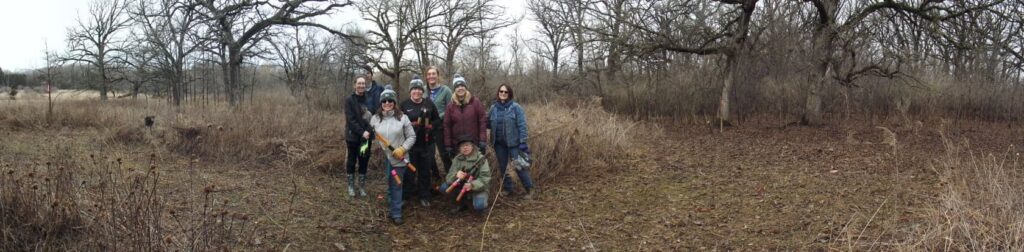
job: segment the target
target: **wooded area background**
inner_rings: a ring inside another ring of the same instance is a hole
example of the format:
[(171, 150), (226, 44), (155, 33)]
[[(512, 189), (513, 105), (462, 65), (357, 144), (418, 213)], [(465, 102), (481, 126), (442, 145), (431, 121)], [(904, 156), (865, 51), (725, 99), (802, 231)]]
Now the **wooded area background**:
[[(50, 48), (45, 55), (47, 67), (27, 72), (1, 72), (0, 79), (8, 94), (49, 81), (60, 88), (99, 90), (102, 98), (145, 94), (175, 103), (247, 105), (255, 91), (283, 87), (311, 108), (338, 109), (356, 77), (372, 68), (378, 79), (403, 91), (409, 79), (431, 65), (441, 66), (442, 81), (449, 82), (454, 72), (461, 72), (469, 81), (470, 90), (488, 97), (499, 84), (511, 83), (521, 101), (532, 102), (556, 99), (600, 97), (604, 108), (642, 118), (669, 117), (705, 122), (716, 116), (724, 126), (762, 115), (814, 125), (833, 119), (860, 116), (887, 116), (936, 115), (994, 120), (1019, 120), (1024, 111), (1022, 81), (1024, 66), (1024, 0), (913, 1), (883, 0), (855, 1), (825, 0), (677, 0), (655, 1), (619, 0), (529, 0), (525, 17), (510, 16), (493, 0), (394, 0), (332, 1), (302, 0), (276, 1), (230, 0), (95, 0), (74, 26), (68, 27), (67, 48)], [(319, 23), (317, 18), (337, 14), (345, 8), (357, 8), (366, 25)], [(499, 37), (503, 29), (532, 30)]]

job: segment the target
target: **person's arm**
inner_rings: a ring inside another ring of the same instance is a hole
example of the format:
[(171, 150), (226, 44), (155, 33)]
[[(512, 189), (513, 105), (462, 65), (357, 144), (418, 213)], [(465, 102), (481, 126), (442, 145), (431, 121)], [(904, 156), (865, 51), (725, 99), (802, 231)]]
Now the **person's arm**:
[(440, 127), (441, 119), (439, 114), (439, 110), (433, 102), (427, 104), (429, 112), (425, 116), (430, 119), (431, 125), (432, 128), (436, 128)]
[(406, 137), (405, 142), (402, 143), (401, 147), (407, 150), (411, 149), (415, 143), (417, 136), (416, 136), (414, 127), (411, 125), (411, 121), (409, 119), (407, 115), (402, 115), (401, 122), (403, 127), (404, 133)]
[[(454, 124), (452, 118), (451, 113), (446, 113), (443, 120), (444, 126), (444, 144), (446, 148), (453, 148), (452, 143), (454, 140), (452, 134), (452, 128)], [(452, 109), (452, 104), (448, 104), (448, 109)]]
[(362, 116), (358, 112), (358, 104), (352, 99), (348, 99), (349, 102), (346, 103), (345, 111), (346, 119), (348, 123), (352, 128), (351, 130), (357, 135), (361, 137), (363, 132), (368, 128), (362, 120)]
[(525, 113), (524, 109), (520, 106), (516, 106), (516, 110), (515, 111), (517, 119), (517, 127), (519, 131), (520, 140), (520, 144), (526, 144), (528, 139), (528, 127)]
[(470, 184), (472, 184), (471, 191), (481, 191), (486, 190), (486, 185), (490, 184), (491, 178), (491, 174), (488, 162), (486, 159), (484, 159), (478, 170), (478, 173), (474, 181)]

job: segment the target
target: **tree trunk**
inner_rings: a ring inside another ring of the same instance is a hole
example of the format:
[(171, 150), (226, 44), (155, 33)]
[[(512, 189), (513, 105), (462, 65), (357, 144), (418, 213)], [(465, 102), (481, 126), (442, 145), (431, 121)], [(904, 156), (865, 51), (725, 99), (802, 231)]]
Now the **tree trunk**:
[(812, 51), (812, 57), (815, 63), (814, 70), (810, 72), (808, 79), (810, 84), (806, 101), (804, 114), (801, 120), (801, 124), (814, 126), (822, 124), (822, 97), (828, 81), (832, 73), (831, 56), (829, 52), (835, 37), (835, 31), (828, 27), (822, 27), (815, 31), (813, 40)]
[(229, 47), (228, 78), (225, 87), (226, 93), (229, 103), (233, 107), (239, 105), (241, 92), (239, 88), (240, 84), (239, 82), (240, 78), (240, 69), (242, 61), (240, 48), (236, 47)]
[(730, 97), (731, 91), (735, 81), (738, 69), (736, 55), (731, 55), (727, 57), (727, 70), (728, 72), (725, 77), (721, 93), (718, 113), (719, 121), (721, 126), (732, 126), (730, 105), (731, 104)]
[(174, 106), (180, 106), (182, 98), (182, 91), (181, 93), (182, 85), (182, 79), (183, 71), (179, 65), (175, 70), (175, 74), (172, 78), (172, 100)]
[[(109, 90), (108, 85), (108, 79), (106, 71), (106, 66), (102, 65), (101, 64), (99, 68), (100, 72), (100, 99), (103, 100), (108, 100), (108, 98), (107, 94)], [(102, 62), (102, 59), (100, 59), (99, 62)]]
[(756, 7), (756, 3), (760, 0), (745, 0), (740, 7), (741, 13), (736, 30), (729, 49), (726, 54), (726, 72), (721, 94), (718, 114), (720, 126), (733, 126), (731, 114), (731, 95), (733, 87), (737, 80), (739, 73), (742, 69), (739, 64), (746, 59), (747, 51), (746, 41), (749, 31), (749, 26), (753, 12)]

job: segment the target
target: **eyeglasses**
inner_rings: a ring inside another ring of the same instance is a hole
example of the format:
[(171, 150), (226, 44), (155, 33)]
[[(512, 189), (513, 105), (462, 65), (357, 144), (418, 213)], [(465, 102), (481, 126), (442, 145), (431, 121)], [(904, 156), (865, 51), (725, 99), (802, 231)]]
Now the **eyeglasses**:
[(381, 102), (382, 104), (391, 103), (395, 103), (395, 101), (393, 100), (382, 100)]
[(504, 90), (499, 90), (498, 93), (510, 93), (508, 91)]

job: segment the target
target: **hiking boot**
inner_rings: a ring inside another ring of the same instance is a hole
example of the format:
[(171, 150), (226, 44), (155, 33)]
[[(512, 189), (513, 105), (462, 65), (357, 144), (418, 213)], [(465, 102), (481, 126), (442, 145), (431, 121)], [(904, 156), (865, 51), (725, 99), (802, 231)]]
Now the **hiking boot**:
[(394, 224), (396, 225), (400, 225), (404, 224), (404, 223), (403, 219), (399, 217), (400, 218), (393, 218), (391, 219)]
[(365, 189), (366, 181), (366, 175), (364, 174), (360, 174), (359, 177), (359, 183), (358, 188), (359, 196), (362, 197), (367, 197), (367, 194)]
[(355, 177), (353, 174), (349, 174), (348, 177), (348, 181), (347, 192), (350, 197), (354, 197), (356, 195), (355, 192)]
[(507, 190), (504, 190), (500, 193), (501, 197), (508, 197), (512, 196), (513, 193), (512, 192)]
[(533, 194), (531, 189), (526, 189), (526, 191), (523, 196), (523, 199), (528, 200), (532, 200), (533, 198)]
[(429, 201), (429, 200), (424, 199), (420, 199), (419, 201), (421, 205), (421, 206), (426, 207), (430, 207), (431, 205)]

